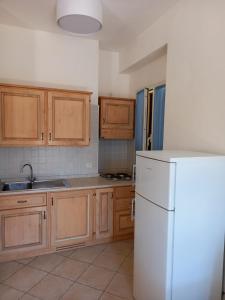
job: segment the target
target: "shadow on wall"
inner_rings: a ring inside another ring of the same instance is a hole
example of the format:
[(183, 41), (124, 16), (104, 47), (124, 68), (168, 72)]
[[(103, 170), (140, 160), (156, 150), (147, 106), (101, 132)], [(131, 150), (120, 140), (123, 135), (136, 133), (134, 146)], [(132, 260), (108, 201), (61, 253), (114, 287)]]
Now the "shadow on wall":
[(99, 146), (99, 172), (125, 172), (132, 173), (132, 167), (135, 160), (135, 147), (134, 140), (104, 140), (100, 139)]

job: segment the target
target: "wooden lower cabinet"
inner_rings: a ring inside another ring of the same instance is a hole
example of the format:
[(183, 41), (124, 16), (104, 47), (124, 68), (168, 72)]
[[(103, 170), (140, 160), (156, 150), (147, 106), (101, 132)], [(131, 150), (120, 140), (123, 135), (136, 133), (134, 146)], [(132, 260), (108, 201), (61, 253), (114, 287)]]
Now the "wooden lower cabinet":
[(84, 244), (92, 239), (93, 232), (92, 231), (93, 204), (93, 192), (90, 190), (85, 190), (81, 191), (61, 192), (53, 193), (50, 195), (52, 203), (52, 211), (51, 215), (52, 223), (51, 229), (52, 241), (52, 245), (58, 249), (68, 248)]
[(4, 255), (4, 252), (10, 253), (15, 252), (38, 250), (43, 249), (47, 247), (47, 214), (46, 207), (41, 207), (26, 208), (18, 209), (6, 210), (0, 212), (1, 235), (0, 242), (0, 250)]
[(115, 202), (114, 209), (114, 239), (121, 239), (130, 238), (133, 236), (134, 228), (134, 224), (132, 206), (132, 196), (133, 198), (132, 186), (126, 186), (122, 187), (116, 187), (114, 190), (114, 204)]
[(112, 188), (109, 188), (105, 189), (100, 189), (96, 190), (96, 206), (95, 223), (95, 227), (96, 239), (100, 239), (111, 238), (113, 237), (113, 190)]
[(133, 234), (134, 224), (131, 216), (131, 212), (129, 209), (128, 211), (124, 211), (116, 212), (115, 215), (115, 233), (114, 231), (115, 237), (121, 237), (121, 236)]
[(125, 187), (79, 190), (45, 193), (29, 193), (10, 195), (0, 195), (0, 262), (44, 254), (72, 248), (117, 240), (132, 238), (133, 234), (133, 222), (131, 215), (132, 189), (130, 185)]

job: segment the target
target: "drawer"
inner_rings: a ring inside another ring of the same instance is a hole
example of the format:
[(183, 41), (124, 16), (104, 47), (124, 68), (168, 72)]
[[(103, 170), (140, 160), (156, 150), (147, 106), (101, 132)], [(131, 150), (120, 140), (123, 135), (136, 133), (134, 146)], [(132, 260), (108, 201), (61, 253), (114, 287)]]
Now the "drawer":
[(120, 199), (116, 199), (115, 202), (115, 207), (116, 211), (127, 210), (131, 210), (132, 200), (131, 198), (122, 198)]
[(131, 219), (131, 215), (130, 211), (124, 211), (122, 212), (117, 212), (115, 216), (115, 235), (118, 236), (129, 234), (133, 233), (133, 229), (134, 225), (133, 221)]
[(131, 196), (131, 186), (128, 186), (124, 187), (119, 187), (115, 188), (115, 197), (118, 198), (130, 198)]
[(27, 194), (12, 196), (1, 196), (0, 199), (0, 210), (4, 210), (18, 208), (33, 207), (42, 206), (46, 206), (47, 201), (46, 198), (46, 194), (44, 193), (40, 193), (42, 194)]
[(176, 164), (172, 163), (164, 162), (142, 157), (137, 156), (136, 163), (136, 192), (140, 195), (151, 201), (156, 204), (166, 209), (170, 210), (174, 210), (174, 201), (175, 179), (175, 174)]

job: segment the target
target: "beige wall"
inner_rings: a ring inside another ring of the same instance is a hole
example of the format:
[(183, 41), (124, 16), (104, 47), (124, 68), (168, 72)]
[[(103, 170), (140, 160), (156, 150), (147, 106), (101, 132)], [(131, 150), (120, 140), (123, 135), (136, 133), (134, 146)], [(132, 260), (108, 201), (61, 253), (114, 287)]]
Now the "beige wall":
[(121, 74), (119, 68), (119, 53), (115, 52), (100, 50), (99, 55), (99, 95), (109, 96), (124, 97), (128, 97), (129, 95), (129, 75), (125, 74)]
[(22, 82), (38, 84), (50, 86), (71, 87), (77, 89), (93, 91), (92, 103), (97, 103), (98, 91), (98, 60), (99, 49), (98, 42), (93, 40), (81, 39), (70, 36), (65, 36), (46, 32), (23, 29), (23, 28), (0, 25), (0, 36), (1, 40), (0, 57), (0, 81)]
[(193, 0), (191, 1), (184, 1), (177, 7), (177, 11), (170, 37), (168, 47), (167, 88), (166, 113), (165, 126), (165, 144), (167, 148), (188, 149), (225, 153), (225, 91), (224, 87), (225, 65), (225, 40), (224, 36), (225, 20), (224, 16), (225, 6), (225, 2), (220, 0)]
[(166, 55), (164, 55), (146, 65), (130, 73), (130, 95), (135, 98), (137, 92), (144, 88), (149, 88), (166, 81)]
[[(167, 44), (167, 73), (166, 77), (167, 87), (165, 121), (165, 148), (170, 149), (187, 149), (221, 153), (225, 153), (225, 119), (224, 115), (225, 109), (225, 91), (224, 87), (225, 61), (224, 57), (225, 49), (225, 41), (224, 36), (225, 20), (224, 16), (225, 6), (225, 2), (221, 0), (182, 0), (170, 11), (163, 16), (150, 28), (137, 39), (141, 44), (135, 43), (128, 48), (123, 50), (120, 57), (121, 61), (121, 69), (129, 69), (135, 64), (151, 54), (151, 51), (156, 51), (156, 46), (161, 47)], [(125, 58), (126, 52), (130, 54)]]
[(1, 42), (0, 53), (0, 82), (24, 83), (47, 86), (70, 88), (93, 91), (92, 101), (91, 130), (92, 137), (90, 146), (85, 148), (69, 147), (13, 148), (0, 148), (0, 178), (19, 177), (24, 175), (20, 173), (20, 169), (23, 163), (28, 162), (32, 163), (35, 174), (39, 177), (57, 177), (89, 175), (95, 175), (98, 171), (98, 108), (97, 104), (98, 98), (98, 70), (99, 48), (97, 41), (76, 38), (71, 36), (65, 36), (46, 32), (36, 31), (15, 27), (11, 27), (0, 25), (0, 38)]

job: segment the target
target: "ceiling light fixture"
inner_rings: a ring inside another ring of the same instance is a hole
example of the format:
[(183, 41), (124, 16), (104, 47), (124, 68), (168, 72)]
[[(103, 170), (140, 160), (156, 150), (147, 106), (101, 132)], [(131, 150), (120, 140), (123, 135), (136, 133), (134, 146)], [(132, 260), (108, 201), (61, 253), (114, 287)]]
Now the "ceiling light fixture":
[(98, 31), (102, 28), (102, 7), (101, 0), (57, 0), (57, 21), (60, 27), (65, 30), (68, 31), (80, 34), (87, 34), (94, 33)]

